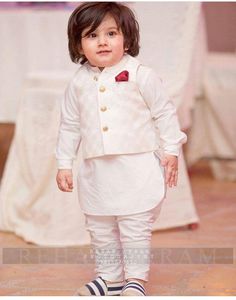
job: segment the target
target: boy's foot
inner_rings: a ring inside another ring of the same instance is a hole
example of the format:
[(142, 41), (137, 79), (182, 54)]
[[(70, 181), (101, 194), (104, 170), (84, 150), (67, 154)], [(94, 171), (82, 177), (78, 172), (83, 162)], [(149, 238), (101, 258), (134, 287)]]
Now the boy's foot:
[(130, 281), (124, 286), (120, 295), (121, 296), (146, 296), (146, 292), (144, 287), (139, 281), (133, 280), (131, 281)]
[(107, 283), (105, 280), (100, 277), (99, 277), (94, 280), (88, 283), (81, 287), (76, 291), (75, 295), (84, 296), (119, 296), (125, 283), (124, 282), (120, 282), (110, 283), (112, 282)]

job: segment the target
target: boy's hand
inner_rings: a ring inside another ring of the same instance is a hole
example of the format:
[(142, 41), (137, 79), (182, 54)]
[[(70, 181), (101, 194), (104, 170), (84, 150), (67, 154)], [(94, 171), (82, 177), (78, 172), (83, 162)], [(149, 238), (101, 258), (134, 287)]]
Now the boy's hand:
[(68, 169), (60, 169), (57, 174), (56, 179), (58, 187), (61, 191), (68, 192), (72, 192), (73, 190), (73, 179), (72, 170)]
[(166, 184), (170, 186), (169, 187), (175, 186), (177, 185), (178, 173), (178, 157), (173, 155), (165, 154), (162, 160), (161, 161), (161, 165), (165, 167), (165, 176)]

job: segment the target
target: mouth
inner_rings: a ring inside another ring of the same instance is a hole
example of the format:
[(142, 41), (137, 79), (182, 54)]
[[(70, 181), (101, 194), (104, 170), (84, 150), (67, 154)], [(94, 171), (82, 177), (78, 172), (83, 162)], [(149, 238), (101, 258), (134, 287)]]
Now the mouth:
[(103, 55), (111, 53), (113, 51), (107, 50), (100, 50), (102, 51), (98, 51), (97, 54), (100, 54), (102, 55), (105, 54)]

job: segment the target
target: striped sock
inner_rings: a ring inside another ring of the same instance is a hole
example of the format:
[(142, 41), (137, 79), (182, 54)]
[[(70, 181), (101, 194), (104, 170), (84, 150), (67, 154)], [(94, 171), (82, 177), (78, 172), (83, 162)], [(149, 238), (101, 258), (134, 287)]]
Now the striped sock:
[(107, 286), (105, 281), (100, 277), (99, 277), (85, 285), (89, 291), (91, 295), (96, 296), (103, 296), (107, 295)]
[(124, 295), (125, 297), (126, 293), (129, 293), (129, 295), (134, 295), (141, 294), (142, 296), (146, 296), (146, 292), (144, 287), (137, 281), (129, 281), (124, 287), (122, 291), (122, 295), (124, 291)]
[(119, 296), (125, 284), (124, 280), (123, 282), (109, 283), (107, 283), (108, 292), (107, 295), (110, 296)]
[(125, 284), (125, 282), (106, 283), (106, 281), (101, 277), (99, 277), (86, 284), (82, 287), (78, 289), (75, 295), (86, 296), (119, 296)]

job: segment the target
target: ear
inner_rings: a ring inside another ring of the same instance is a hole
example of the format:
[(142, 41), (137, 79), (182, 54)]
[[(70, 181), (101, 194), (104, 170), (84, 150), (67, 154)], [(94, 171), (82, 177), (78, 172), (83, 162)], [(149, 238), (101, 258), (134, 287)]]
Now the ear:
[(79, 52), (82, 56), (83, 54), (84, 56), (84, 52), (82, 48), (81, 49), (80, 47)]
[(84, 52), (81, 46), (82, 45), (78, 45), (78, 50), (81, 55), (84, 55)]

